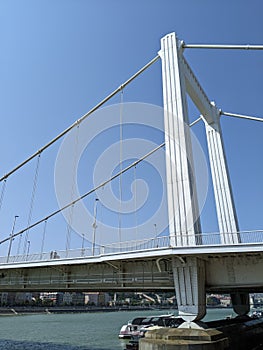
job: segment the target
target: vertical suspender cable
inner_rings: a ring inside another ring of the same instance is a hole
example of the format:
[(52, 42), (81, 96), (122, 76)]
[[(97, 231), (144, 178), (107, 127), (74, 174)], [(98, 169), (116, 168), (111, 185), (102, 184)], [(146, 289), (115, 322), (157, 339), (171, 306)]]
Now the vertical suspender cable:
[[(117, 173), (106, 180), (82, 195), (78, 197), (72, 202), (67, 204), (63, 207), (53, 212), (41, 219), (32, 224), (31, 225), (31, 226), (21, 230), (13, 234), (13, 238), (23, 234), (27, 230), (37, 226), (38, 225), (46, 220), (51, 218), (57, 215), (63, 211), (67, 209), (72, 205), (76, 203), (99, 190), (101, 188), (105, 186), (112, 181), (114, 181), (120, 174), (120, 172)], [(122, 173), (126, 172), (133, 167), (144, 160), (157, 151), (161, 148), (164, 147), (165, 143), (164, 142), (146, 154), (142, 157), (123, 169)], [(5, 242), (9, 241), (11, 235), (7, 235), (9, 236), (1, 240), (0, 241), (0, 245), (4, 243)]]
[(6, 189), (6, 183), (7, 179), (5, 179), (2, 185), (2, 187), (0, 199), (0, 212), (2, 207), (5, 191)]
[[(29, 227), (31, 224), (32, 217), (34, 204), (35, 196), (37, 186), (39, 171), (40, 162), (41, 154), (40, 152), (37, 159), (37, 161), (35, 173), (33, 184), (32, 192), (31, 197), (29, 212), (27, 226)], [(28, 243), (29, 230), (27, 230), (25, 236), (23, 254), (25, 255), (27, 251)], [(20, 251), (20, 245), (18, 248), (19, 248)], [(18, 254), (19, 256), (19, 251)], [(20, 241), (19, 243), (21, 243)]]
[(3, 183), (1, 192), (0, 201), (0, 210), (1, 210), (3, 202), (3, 200), (6, 188), (6, 183), (7, 179), (5, 179)]
[(72, 225), (74, 209), (74, 205), (71, 205), (70, 209), (69, 217), (69, 221), (67, 222), (67, 226), (66, 243), (66, 257), (68, 257), (68, 252), (70, 249), (71, 245), (71, 241)]
[(41, 251), (41, 259), (42, 259), (44, 248), (44, 246), (46, 235), (47, 220), (47, 218), (44, 222), (44, 227), (42, 236)]
[(160, 58), (159, 54), (156, 56), (149, 62), (139, 70), (121, 85), (101, 101), (89, 111), (66, 129), (58, 135), (48, 143), (32, 155), (24, 161), (18, 165), (12, 170), (0, 178), (0, 182), (1, 182), (6, 179), (12, 174), (22, 167), (38, 155), (49, 147), (54, 143), (64, 136), (69, 132), (77, 125), (83, 121), (107, 102), (114, 96), (119, 92), (126, 86), (129, 84), (141, 74), (153, 64), (159, 60)]
[(122, 240), (121, 234), (122, 228), (122, 199), (123, 195), (122, 190), (122, 177), (123, 163), (122, 165), (123, 157), (123, 89), (121, 89), (120, 102), (120, 133), (119, 137), (120, 141), (120, 155), (119, 153), (120, 160), (119, 158), (120, 164), (120, 168), (119, 187), (119, 205), (118, 222), (119, 220), (118, 226), (119, 238), (119, 242), (123, 241)]
[(134, 205), (135, 221), (135, 238), (132, 239), (137, 241), (138, 237), (138, 223), (137, 206), (137, 181), (136, 183), (137, 177), (136, 172), (137, 168), (136, 170), (136, 164), (134, 167), (134, 175), (135, 189), (134, 200), (135, 204)]
[(22, 238), (23, 234), (22, 234), (18, 236), (20, 237), (19, 238), (17, 250), (17, 255), (19, 255), (20, 254), (20, 250), (22, 241)]
[[(75, 183), (77, 181), (76, 176), (77, 159), (79, 140), (79, 123), (77, 126), (75, 140), (74, 150), (74, 154), (72, 170), (72, 177), (71, 196), (71, 203), (75, 198), (72, 197), (74, 197), (74, 193)], [(73, 220), (74, 208), (74, 204), (72, 204), (69, 209), (69, 220), (67, 223), (66, 245), (66, 256), (68, 256), (68, 250), (70, 250), (71, 244), (72, 224)]]

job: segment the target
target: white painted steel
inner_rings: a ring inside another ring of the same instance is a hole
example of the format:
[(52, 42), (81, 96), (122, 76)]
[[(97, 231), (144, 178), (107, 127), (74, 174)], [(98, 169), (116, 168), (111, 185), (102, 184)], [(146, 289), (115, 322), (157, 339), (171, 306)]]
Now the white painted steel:
[(197, 49), (221, 49), (240, 50), (263, 50), (263, 45), (227, 45), (209, 44), (188, 44), (182, 43), (182, 47), (184, 48)]
[(220, 114), (226, 116), (234, 117), (238, 118), (251, 120), (256, 121), (263, 122), (263, 118), (255, 117), (256, 116), (251, 116), (239, 114), (226, 112), (220, 111)]
[(213, 123), (216, 119), (216, 117), (213, 106), (207, 96), (203, 89), (198, 81), (198, 80), (190, 67), (185, 58), (181, 54), (181, 68), (185, 78), (186, 83), (185, 85), (187, 92), (198, 109), (203, 117), (207, 120), (208, 123)]
[[(191, 289), (202, 291), (204, 273), (196, 270), (195, 263), (196, 258), (202, 261), (199, 266), (202, 270), (205, 266), (205, 287), (207, 291), (224, 293), (249, 292), (262, 291), (263, 281), (263, 256), (261, 243), (259, 252), (246, 252), (250, 249), (247, 245), (247, 251), (242, 253), (239, 245), (227, 246), (223, 249), (222, 245), (217, 247), (217, 252), (210, 247), (204, 247), (204, 251), (200, 253), (200, 247), (196, 247), (196, 254), (192, 255), (193, 259), (189, 259), (194, 249), (188, 248), (160, 248), (156, 250), (115, 254), (95, 257), (76, 259), (55, 260), (46, 262), (24, 263), (1, 265), (0, 284), (1, 291), (31, 291), (35, 290), (42, 291), (90, 290), (97, 291), (101, 290), (114, 291), (127, 289), (138, 290), (173, 290), (175, 276), (172, 269), (172, 258), (176, 259), (179, 266), (186, 265), (186, 269), (181, 271), (187, 279), (201, 279)], [(185, 295), (188, 305), (191, 306), (190, 302), (198, 303), (202, 302), (202, 294), (198, 301), (195, 295)], [(184, 287), (183, 283), (180, 288)]]
[[(191, 241), (196, 240), (199, 244), (185, 246), (181, 243), (188, 237), (183, 238), (182, 242), (177, 242), (177, 246), (171, 246), (171, 240), (176, 241), (175, 237), (166, 236), (160, 237), (153, 237), (152, 239), (136, 240), (96, 247), (93, 257), (91, 248), (83, 248), (68, 250), (59, 250), (55, 252), (49, 252), (15, 256), (10, 256), (8, 264), (6, 256), (0, 257), (0, 265), (11, 268), (13, 264), (25, 264), (25, 266), (36, 263), (41, 262), (41, 266), (56, 265), (66, 261), (70, 264), (78, 264), (82, 261), (89, 262), (107, 260), (108, 257), (112, 258), (121, 259), (128, 256), (147, 257), (154, 255), (160, 256), (169, 254), (190, 255), (205, 254), (212, 253), (210, 254), (237, 252), (260, 252), (263, 248), (263, 230), (257, 230), (253, 231), (242, 231), (238, 233), (241, 241), (234, 244), (226, 243), (231, 240), (226, 238), (225, 243), (221, 244), (221, 233), (214, 233), (194, 234)], [(226, 232), (224, 236), (232, 236), (232, 233)]]
[(191, 127), (198, 123), (198, 122), (202, 120), (202, 117), (201, 116), (189, 124), (189, 127)]
[(200, 223), (197, 214), (198, 210), (196, 196), (196, 192), (192, 175), (193, 171), (188, 164), (193, 164), (192, 159), (192, 155), (191, 142), (189, 133), (185, 81), (182, 72), (178, 42), (174, 32), (161, 39), (161, 49), (160, 54), (162, 61), (163, 94), (166, 153), (167, 193), (168, 206), (169, 228), (171, 239), (171, 245), (174, 246), (181, 244), (186, 246), (195, 244), (194, 232), (200, 232)]
[(238, 224), (229, 175), (227, 165), (224, 149), (221, 130), (219, 121), (219, 117), (217, 123), (208, 124), (206, 120), (205, 123), (208, 147), (214, 192), (217, 213), (219, 229), (221, 237), (221, 242), (224, 244), (237, 244), (240, 240), (238, 232), (239, 231)]

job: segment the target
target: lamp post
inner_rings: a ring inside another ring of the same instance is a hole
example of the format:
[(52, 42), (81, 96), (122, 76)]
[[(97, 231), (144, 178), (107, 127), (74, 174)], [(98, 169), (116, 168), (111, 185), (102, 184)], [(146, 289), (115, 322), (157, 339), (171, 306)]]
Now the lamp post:
[(16, 221), (16, 219), (20, 216), (16, 215), (15, 214), (12, 230), (10, 236), (9, 245), (7, 258), (7, 262), (9, 262), (10, 255), (11, 253), (12, 243), (14, 238), (13, 237), (15, 227)]
[(30, 248), (30, 245), (31, 243), (28, 239), (27, 244), (27, 253), (26, 257), (28, 257)]
[(95, 199), (94, 208), (94, 221), (92, 227), (93, 225), (93, 236), (92, 249), (92, 253), (93, 257), (95, 253), (95, 248), (96, 234), (96, 230), (97, 226), (96, 222), (97, 212), (97, 202), (100, 200), (97, 198)]

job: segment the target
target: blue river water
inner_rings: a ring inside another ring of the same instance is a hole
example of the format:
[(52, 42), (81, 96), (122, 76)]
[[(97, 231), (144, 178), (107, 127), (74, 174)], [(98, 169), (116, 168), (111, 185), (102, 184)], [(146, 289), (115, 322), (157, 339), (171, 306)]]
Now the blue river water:
[[(167, 314), (167, 311), (122, 311), (118, 312), (85, 313), (63, 314), (44, 314), (22, 315), (0, 316), (0, 350), (100, 350), (124, 350), (126, 341), (118, 339), (118, 333), (121, 326), (131, 319), (137, 316), (144, 315)], [(233, 315), (232, 309), (209, 309), (205, 321), (220, 319)], [(176, 315), (177, 311), (170, 311)]]

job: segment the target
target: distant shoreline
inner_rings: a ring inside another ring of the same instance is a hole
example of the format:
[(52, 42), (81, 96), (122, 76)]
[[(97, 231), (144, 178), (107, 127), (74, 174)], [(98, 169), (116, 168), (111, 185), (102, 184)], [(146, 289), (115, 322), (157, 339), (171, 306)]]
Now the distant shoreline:
[[(130, 311), (161, 311), (163, 310), (173, 312), (178, 309), (177, 307), (167, 306), (158, 307), (150, 306), (149, 307), (145, 306), (138, 307), (132, 306), (127, 307), (123, 306), (109, 307), (84, 306), (52, 306), (48, 307), (42, 306), (41, 307), (37, 306), (12, 306), (8, 307), (0, 307), (0, 316), (22, 315), (33, 314), (45, 314), (79, 313), (107, 312)], [(210, 308), (217, 309), (227, 309), (227, 307), (218, 306), (212, 307), (210, 306), (206, 308), (212, 309)]]
[(176, 308), (168, 307), (126, 307), (122, 306), (110, 307), (98, 307), (94, 306), (90, 307), (86, 306), (52, 306), (48, 307), (44, 306), (40, 307), (36, 306), (12, 306), (8, 307), (0, 307), (0, 316), (20, 315), (29, 314), (41, 314), (64, 313), (82, 313), (103, 312), (107, 312), (130, 311), (145, 311), (150, 310), (148, 311), (159, 310), (176, 310)]

